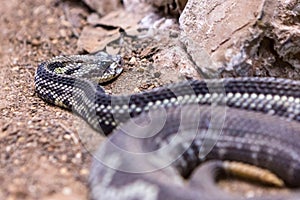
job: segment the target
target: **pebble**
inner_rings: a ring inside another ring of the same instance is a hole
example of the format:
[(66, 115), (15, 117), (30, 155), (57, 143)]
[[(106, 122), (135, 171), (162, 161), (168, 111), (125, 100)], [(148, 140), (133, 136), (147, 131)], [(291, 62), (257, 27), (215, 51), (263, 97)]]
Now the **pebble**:
[(144, 58), (140, 61), (143, 62), (147, 62), (147, 60), (148, 59)]
[(72, 27), (72, 25), (69, 21), (63, 20), (61, 20), (61, 24), (66, 27)]
[(63, 194), (66, 195), (71, 195), (72, 193), (72, 189), (68, 187), (64, 187), (62, 191)]
[(52, 39), (51, 43), (53, 44), (57, 44), (58, 43), (58, 39)]
[(161, 76), (161, 72), (155, 72), (154, 75), (155, 78), (159, 78)]
[(48, 138), (44, 137), (43, 137), (38, 140), (42, 143), (43, 143), (43, 144), (48, 142)]
[(89, 174), (89, 170), (84, 168), (80, 170), (80, 175), (88, 175)]
[(67, 33), (66, 30), (62, 29), (59, 31), (60, 36), (63, 37), (67, 37)]
[(3, 132), (7, 130), (10, 124), (10, 123), (11, 122), (7, 123), (2, 127), (2, 130)]
[(68, 169), (64, 167), (59, 170), (60, 174), (65, 175), (69, 174)]
[(67, 162), (67, 157), (68, 159), (67, 154), (66, 156), (65, 154), (61, 156), (61, 160), (65, 162), (66, 160)]
[(82, 156), (81, 152), (77, 152), (79, 153), (76, 153), (75, 157), (78, 159), (80, 159)]
[(66, 134), (62, 137), (66, 140), (70, 140), (72, 137), (68, 134)]
[(11, 150), (12, 149), (11, 146), (6, 146), (5, 151), (6, 149), (6, 151), (8, 154)]
[(56, 19), (55, 18), (49, 17), (50, 18), (46, 18), (48, 19), (46, 20), (48, 24), (52, 24), (55, 23)]
[(137, 70), (137, 72), (143, 73), (145, 70), (145, 68), (143, 67), (139, 67)]
[(18, 143), (22, 143), (27, 139), (24, 137), (19, 137), (17, 141)]
[(16, 159), (12, 162), (16, 165), (19, 165), (20, 164), (20, 160)]
[(41, 40), (39, 40), (35, 38), (31, 40), (31, 44), (34, 46), (37, 46), (41, 44)]
[(135, 57), (131, 57), (130, 62), (129, 60), (129, 64), (134, 65), (136, 62), (136, 58)]

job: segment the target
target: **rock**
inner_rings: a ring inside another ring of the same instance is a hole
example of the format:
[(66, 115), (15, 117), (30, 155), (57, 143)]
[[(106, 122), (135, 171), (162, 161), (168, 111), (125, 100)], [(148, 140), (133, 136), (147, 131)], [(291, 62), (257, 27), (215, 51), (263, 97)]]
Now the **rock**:
[(93, 10), (97, 11), (99, 14), (104, 15), (112, 11), (117, 10), (117, 9), (122, 7), (121, 1), (119, 0), (84, 0), (85, 3)]
[(99, 27), (93, 27), (88, 26), (84, 27), (77, 43), (78, 49), (80, 51), (84, 50), (90, 53), (99, 51), (100, 50), (104, 49), (107, 44), (116, 39), (120, 36), (119, 32), (117, 29), (109, 30)]
[(166, 14), (175, 15), (175, 16), (181, 13), (183, 10), (187, 2), (187, 0), (146, 0), (146, 3), (148, 3), (154, 6), (155, 7), (163, 9)]
[(189, 0), (179, 20), (181, 30), (182, 40), (186, 46), (188, 52), (201, 70), (210, 75), (214, 72), (221, 71), (218, 76), (274, 76), (299, 78), (294, 69), (300, 67), (300, 60), (299, 56), (300, 50), (299, 7), (299, 1), (295, 0), (284, 1), (282, 0), (258, 0), (248, 1), (226, 0), (227, 1), (215, 0), (211, 1), (207, 0), (200, 1), (196, 0)]

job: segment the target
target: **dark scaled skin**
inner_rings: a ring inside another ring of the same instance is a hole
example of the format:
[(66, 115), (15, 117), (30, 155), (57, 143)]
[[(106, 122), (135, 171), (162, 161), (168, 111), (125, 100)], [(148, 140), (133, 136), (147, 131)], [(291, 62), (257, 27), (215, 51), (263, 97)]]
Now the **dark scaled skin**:
[[(268, 169), (273, 172), (284, 181), (287, 186), (294, 187), (300, 187), (300, 157), (299, 136), (300, 106), (300, 82), (285, 79), (263, 78), (229, 78), (217, 80), (193, 80), (166, 86), (141, 93), (123, 96), (107, 95), (98, 83), (112, 79), (120, 74), (122, 62), (120, 56), (113, 56), (103, 53), (94, 55), (72, 56), (60, 56), (40, 64), (36, 72), (35, 83), (37, 95), (47, 102), (67, 109), (82, 117), (90, 126), (102, 134), (109, 135), (117, 127), (113, 134), (107, 139), (114, 143), (122, 150), (146, 153), (156, 151), (168, 146), (168, 151), (162, 151), (149, 160), (147, 155), (141, 158), (126, 156), (105, 144), (96, 155), (102, 163), (95, 159), (91, 172), (90, 183), (92, 199), (145, 199), (153, 199), (157, 200), (168, 199), (242, 199), (224, 193), (215, 186), (213, 180), (217, 172), (227, 171), (218, 161), (198, 169), (198, 165), (208, 160), (230, 160), (244, 162)], [(277, 199), (300, 199), (297, 191), (293, 191), (289, 196), (257, 197), (256, 200)], [(146, 125), (142, 131), (128, 121), (133, 117), (140, 124)], [(182, 184), (181, 178), (192, 176), (190, 184)], [(165, 122), (161, 128), (153, 134), (161, 122)], [(204, 172), (212, 175), (201, 178)], [(105, 166), (106, 162), (113, 163), (110, 167)], [(112, 162), (109, 157), (117, 157)], [(152, 118), (146, 117), (150, 113)], [(147, 124), (151, 119), (153, 123)], [(140, 195), (140, 190), (145, 192)]]

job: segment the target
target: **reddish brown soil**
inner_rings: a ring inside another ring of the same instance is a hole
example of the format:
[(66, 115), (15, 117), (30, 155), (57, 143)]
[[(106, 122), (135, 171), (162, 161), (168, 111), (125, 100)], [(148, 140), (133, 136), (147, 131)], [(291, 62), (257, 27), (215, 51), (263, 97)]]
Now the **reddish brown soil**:
[(11, 0), (2, 2), (0, 9), (1, 16), (0, 21), (1, 30), (0, 39), (0, 63), (1, 68), (0, 81), (1, 86), (0, 101), (1, 118), (0, 123), (0, 199), (87, 199), (87, 178), (89, 171), (90, 157), (87, 151), (83, 148), (75, 134), (76, 132), (72, 125), (72, 115), (58, 108), (47, 105), (34, 95), (34, 75), (38, 62), (54, 55), (76, 53), (76, 34), (84, 23), (87, 9), (77, 1), (67, 2), (52, 0), (41, 1), (35, 0), (22, 1)]

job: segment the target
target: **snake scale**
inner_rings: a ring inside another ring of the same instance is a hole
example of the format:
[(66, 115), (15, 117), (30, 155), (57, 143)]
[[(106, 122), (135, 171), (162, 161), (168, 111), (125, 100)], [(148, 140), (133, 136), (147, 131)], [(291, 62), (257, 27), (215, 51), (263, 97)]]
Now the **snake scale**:
[[(289, 187), (300, 187), (300, 82), (286, 79), (248, 77), (244, 78), (232, 78), (205, 80), (190, 80), (130, 95), (108, 95), (98, 83), (104, 82), (112, 79), (120, 74), (122, 70), (122, 58), (101, 52), (93, 55), (58, 56), (42, 63), (38, 67), (35, 77), (35, 88), (37, 95), (46, 101), (72, 111), (84, 119), (89, 125), (102, 134), (109, 136), (97, 153), (93, 162), (89, 182), (91, 199), (150, 200), (177, 199), (201, 200), (220, 199), (243, 199), (243, 197), (226, 193), (215, 185), (215, 179), (226, 172), (226, 160), (243, 162), (267, 169), (276, 174)], [(300, 199), (300, 194), (297, 189), (288, 194), (254, 197), (246, 198), (255, 200), (280, 199)], [(189, 178), (185, 181), (182, 177)]]

